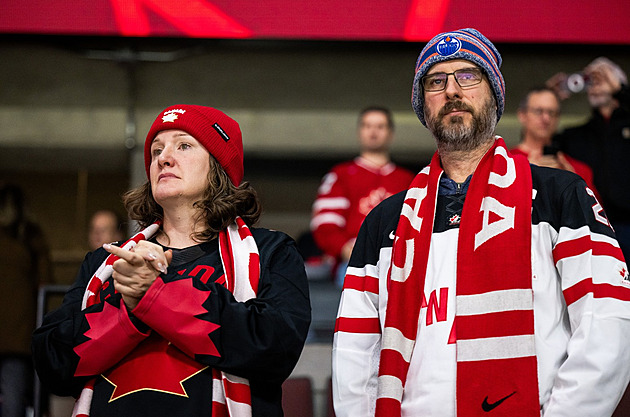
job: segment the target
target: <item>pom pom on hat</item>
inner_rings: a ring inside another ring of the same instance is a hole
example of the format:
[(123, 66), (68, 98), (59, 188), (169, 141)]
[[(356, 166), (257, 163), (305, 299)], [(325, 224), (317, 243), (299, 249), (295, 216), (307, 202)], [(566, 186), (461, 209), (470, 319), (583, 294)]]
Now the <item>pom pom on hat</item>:
[(151, 151), (151, 144), (158, 133), (164, 130), (177, 129), (185, 131), (199, 141), (219, 163), (228, 175), (234, 185), (239, 186), (244, 174), (242, 136), (240, 128), (237, 122), (222, 112), (210, 107), (180, 104), (171, 106), (163, 110), (154, 121), (147, 135), (144, 149), (145, 167), (148, 179), (150, 177)]
[(502, 61), (500, 54), (492, 43), (477, 30), (469, 28), (439, 34), (429, 41), (420, 54), (417, 61), (412, 91), (412, 106), (422, 124), (426, 126), (424, 115), (424, 98), (420, 80), (432, 66), (440, 62), (458, 59), (464, 59), (472, 62), (482, 68), (489, 81), (496, 99), (497, 107), (497, 120), (499, 120), (504, 110), (505, 92), (505, 84), (500, 69)]

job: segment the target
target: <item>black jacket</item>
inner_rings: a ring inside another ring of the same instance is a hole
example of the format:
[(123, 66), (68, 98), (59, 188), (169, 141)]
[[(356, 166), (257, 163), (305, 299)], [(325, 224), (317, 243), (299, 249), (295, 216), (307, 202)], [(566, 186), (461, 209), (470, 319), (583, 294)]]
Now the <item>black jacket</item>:
[(107, 255), (103, 249), (87, 254), (76, 281), (65, 297), (62, 306), (45, 317), (43, 324), (33, 335), (33, 350), (36, 369), (44, 385), (54, 394), (77, 396), (87, 381), (97, 375), (90, 416), (210, 416), (212, 399), (212, 368), (249, 379), (250, 383), (253, 416), (281, 416), (281, 384), (290, 375), (302, 351), (310, 322), (310, 306), (307, 281), (302, 260), (290, 238), (282, 233), (251, 228), (260, 253), (261, 274), (257, 298), (240, 303), (221, 283), (224, 273), (216, 240), (176, 252), (166, 274), (161, 274), (144, 296), (151, 297), (151, 308), (140, 311), (141, 304), (131, 313), (127, 312), (120, 296), (107, 281), (100, 293), (100, 302), (82, 311), (80, 305), (88, 281)]
[(602, 204), (613, 225), (617, 222), (628, 223), (630, 216), (630, 169), (628, 169), (628, 157), (630, 153), (630, 88), (624, 86), (615, 96), (621, 105), (613, 113), (610, 120), (606, 120), (598, 111), (594, 110), (590, 119), (583, 125), (567, 129), (555, 138), (561, 149), (569, 155), (588, 164), (593, 169), (594, 183), (600, 195)]

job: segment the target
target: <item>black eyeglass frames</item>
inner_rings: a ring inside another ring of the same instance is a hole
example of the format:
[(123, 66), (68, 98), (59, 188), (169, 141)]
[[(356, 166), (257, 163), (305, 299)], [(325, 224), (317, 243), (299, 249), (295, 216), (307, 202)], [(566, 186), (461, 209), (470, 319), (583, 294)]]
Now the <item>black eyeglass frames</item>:
[(421, 85), (424, 91), (433, 92), (441, 91), (445, 90), (448, 81), (448, 77), (452, 74), (457, 84), (462, 88), (466, 88), (474, 86), (481, 83), (483, 79), (483, 74), (481, 68), (463, 68), (450, 73), (439, 72), (426, 75), (421, 78)]

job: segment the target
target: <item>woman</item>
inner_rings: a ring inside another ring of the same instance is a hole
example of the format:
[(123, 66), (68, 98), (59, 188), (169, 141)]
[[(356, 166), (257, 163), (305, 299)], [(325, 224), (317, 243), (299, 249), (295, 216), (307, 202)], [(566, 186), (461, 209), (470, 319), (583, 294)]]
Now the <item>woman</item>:
[(145, 165), (149, 182), (125, 195), (125, 204), (130, 216), (145, 229), (121, 247), (109, 243), (86, 256), (76, 280), (59, 309), (47, 315), (42, 326), (34, 332), (33, 345), (36, 367), (43, 383), (56, 395), (80, 395), (73, 414), (96, 416), (281, 416), (281, 385), (294, 368), (304, 344), (310, 320), (308, 289), (303, 263), (292, 240), (282, 233), (249, 227), (257, 221), (261, 211), (255, 191), (244, 181), (241, 130), (236, 122), (215, 108), (178, 104), (165, 109), (154, 122), (145, 141)]

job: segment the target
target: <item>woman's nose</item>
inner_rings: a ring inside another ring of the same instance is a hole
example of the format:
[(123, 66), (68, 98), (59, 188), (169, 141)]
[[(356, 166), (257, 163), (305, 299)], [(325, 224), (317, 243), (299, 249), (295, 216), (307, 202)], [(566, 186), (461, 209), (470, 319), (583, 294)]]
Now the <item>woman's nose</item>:
[(167, 146), (162, 150), (158, 156), (158, 164), (162, 166), (172, 166), (172, 163), (173, 157), (171, 149)]

